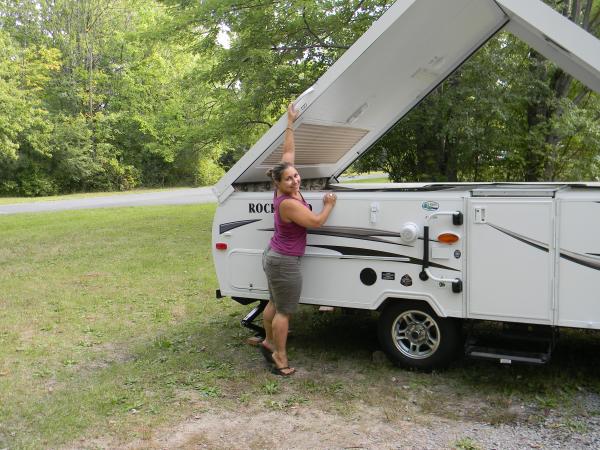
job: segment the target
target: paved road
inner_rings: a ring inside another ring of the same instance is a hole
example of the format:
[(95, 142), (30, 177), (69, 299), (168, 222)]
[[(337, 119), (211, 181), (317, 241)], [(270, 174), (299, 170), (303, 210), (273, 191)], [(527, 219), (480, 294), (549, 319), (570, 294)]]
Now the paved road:
[(134, 206), (189, 204), (216, 202), (216, 198), (212, 192), (212, 187), (204, 187), (200, 188), (178, 189), (157, 192), (111, 195), (96, 197), (64, 200), (9, 204), (7, 205), (0, 205), (0, 215), (5, 214), (9, 214), (39, 212), (48, 212), (64, 210), (99, 208)]

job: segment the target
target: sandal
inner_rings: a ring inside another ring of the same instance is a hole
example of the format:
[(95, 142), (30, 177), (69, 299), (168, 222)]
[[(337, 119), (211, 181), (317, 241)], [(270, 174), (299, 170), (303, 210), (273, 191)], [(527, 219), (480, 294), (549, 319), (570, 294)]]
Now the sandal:
[[(290, 376), (294, 374), (296, 370), (293, 368), (291, 368), (288, 366), (284, 367), (280, 367), (282, 368), (274, 367), (271, 369), (271, 373), (272, 373), (276, 375), (286, 377)], [(286, 370), (290, 370), (292, 371), (288, 372), (283, 372)]]
[(260, 342), (258, 346), (261, 353), (267, 362), (272, 363), (270, 364), (275, 364), (275, 362), (272, 355), (272, 351)]

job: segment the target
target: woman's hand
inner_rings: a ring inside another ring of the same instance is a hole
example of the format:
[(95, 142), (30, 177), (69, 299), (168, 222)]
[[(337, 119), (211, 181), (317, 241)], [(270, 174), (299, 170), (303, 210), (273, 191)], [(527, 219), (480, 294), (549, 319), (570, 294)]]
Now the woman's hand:
[(287, 113), (288, 117), (288, 126), (290, 126), (295, 122), (299, 115), (299, 111), (296, 110), (294, 106), (293, 102), (288, 105)]
[(332, 207), (335, 206), (337, 198), (336, 194), (329, 192), (331, 193), (326, 193), (323, 198), (323, 201), (325, 205), (326, 205), (330, 204)]

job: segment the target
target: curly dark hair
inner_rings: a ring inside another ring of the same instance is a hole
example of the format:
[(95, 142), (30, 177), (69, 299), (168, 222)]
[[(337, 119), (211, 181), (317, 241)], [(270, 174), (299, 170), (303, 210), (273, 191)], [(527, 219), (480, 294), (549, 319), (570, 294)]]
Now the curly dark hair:
[(269, 169), (266, 173), (272, 180), (276, 182), (280, 182), (284, 171), (288, 168), (293, 166), (293, 164), (289, 162), (282, 162), (272, 167), (274, 168)]

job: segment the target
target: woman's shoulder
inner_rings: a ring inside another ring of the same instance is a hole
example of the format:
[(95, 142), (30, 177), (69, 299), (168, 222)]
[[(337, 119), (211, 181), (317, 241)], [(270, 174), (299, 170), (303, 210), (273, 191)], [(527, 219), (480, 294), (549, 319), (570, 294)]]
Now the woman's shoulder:
[(301, 201), (304, 201), (304, 198), (301, 193), (297, 196), (298, 197), (283, 193), (281, 194), (280, 195), (278, 191), (275, 191), (274, 196), (275, 200), (279, 200), (281, 201), (289, 199)]
[(283, 196), (279, 196), (278, 199), (280, 204), (283, 205), (283, 204), (292, 206), (297, 204), (299, 200), (291, 196), (287, 195), (281, 195)]
[(302, 209), (308, 207), (308, 205), (304, 198), (298, 198), (290, 196), (286, 196), (278, 202), (279, 206), (287, 210), (296, 209)]

